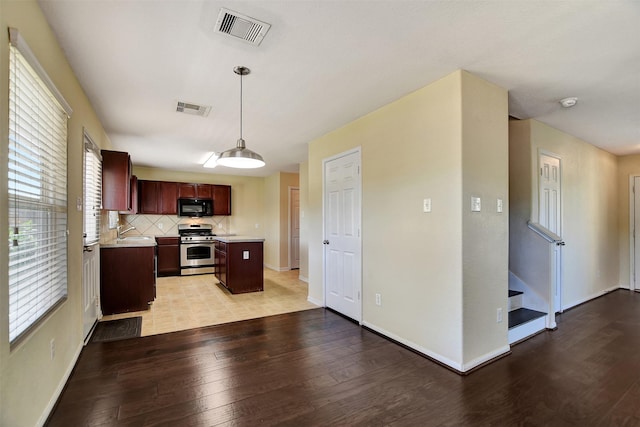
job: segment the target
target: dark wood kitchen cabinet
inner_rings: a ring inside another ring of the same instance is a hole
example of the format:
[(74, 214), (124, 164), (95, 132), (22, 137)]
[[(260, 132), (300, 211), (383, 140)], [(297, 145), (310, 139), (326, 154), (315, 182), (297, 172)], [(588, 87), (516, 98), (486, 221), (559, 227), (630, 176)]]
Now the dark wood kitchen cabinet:
[(214, 215), (231, 215), (231, 186), (225, 185), (212, 185), (212, 192)]
[(157, 249), (157, 271), (159, 276), (175, 276), (180, 275), (180, 246), (179, 237), (156, 237)]
[(139, 201), (138, 212), (143, 214), (177, 215), (178, 184), (173, 182), (139, 180)]
[(102, 311), (104, 315), (144, 310), (148, 309), (149, 304), (155, 300), (155, 246), (135, 246), (129, 247), (123, 246), (100, 248), (100, 283)]
[(132, 167), (130, 157), (128, 153), (108, 150), (101, 150), (102, 162), (102, 201), (103, 209), (117, 211), (130, 211), (132, 207), (131, 204), (131, 173)]
[(208, 199), (212, 199), (212, 184), (182, 183), (178, 183), (179, 194), (179, 198), (185, 198)]
[(215, 275), (222, 285), (226, 287), (232, 294), (263, 291), (263, 241), (237, 241), (229, 242), (215, 241)]

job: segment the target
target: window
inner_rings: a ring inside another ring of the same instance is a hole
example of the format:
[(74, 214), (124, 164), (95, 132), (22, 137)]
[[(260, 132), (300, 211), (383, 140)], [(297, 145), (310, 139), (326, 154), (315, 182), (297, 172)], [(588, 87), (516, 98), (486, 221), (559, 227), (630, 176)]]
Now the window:
[(41, 319), (67, 297), (67, 122), (70, 109), (16, 30), (10, 29), (9, 126), (8, 159), (9, 260), (8, 264), (9, 286), (9, 336), (11, 343), (23, 336)]
[(95, 244), (99, 242), (100, 234), (100, 224), (101, 204), (102, 198), (101, 194), (102, 184), (102, 161), (99, 149), (85, 131), (84, 134), (84, 245), (87, 246)]

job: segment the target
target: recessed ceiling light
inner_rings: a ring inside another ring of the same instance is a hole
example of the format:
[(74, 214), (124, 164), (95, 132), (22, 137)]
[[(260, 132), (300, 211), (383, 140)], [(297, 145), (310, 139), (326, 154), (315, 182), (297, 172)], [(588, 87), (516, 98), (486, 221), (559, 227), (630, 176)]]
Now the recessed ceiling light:
[(215, 168), (217, 165), (217, 160), (219, 156), (219, 155), (214, 152), (215, 153), (212, 153), (210, 157), (204, 162), (203, 167), (208, 168)]
[(560, 104), (565, 108), (570, 108), (576, 105), (578, 100), (578, 98), (576, 97), (568, 97), (559, 101)]

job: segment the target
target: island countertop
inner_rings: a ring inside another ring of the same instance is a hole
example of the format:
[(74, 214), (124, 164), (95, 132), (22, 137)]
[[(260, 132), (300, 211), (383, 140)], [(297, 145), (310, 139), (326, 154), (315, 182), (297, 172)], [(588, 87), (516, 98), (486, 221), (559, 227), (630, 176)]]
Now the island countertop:
[(224, 236), (220, 235), (214, 237), (214, 241), (215, 240), (225, 243), (254, 242), (264, 242), (265, 239), (263, 238), (249, 236), (237, 235), (228, 235)]

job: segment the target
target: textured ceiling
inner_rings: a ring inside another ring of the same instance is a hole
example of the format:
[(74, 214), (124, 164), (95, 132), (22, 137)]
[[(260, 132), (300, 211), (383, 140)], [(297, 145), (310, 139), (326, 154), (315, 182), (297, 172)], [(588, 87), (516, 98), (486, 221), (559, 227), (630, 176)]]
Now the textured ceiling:
[[(248, 66), (253, 72), (244, 78), (244, 118), (243, 135), (248, 147), (264, 156), (267, 167), (249, 171), (217, 167), (212, 173), (266, 176), (278, 171), (297, 171), (298, 163), (306, 159), (308, 142), (456, 70), (466, 70), (508, 90), (510, 115), (520, 118), (534, 118), (616, 154), (640, 153), (640, 1), (568, 1), (194, 1), (40, 0), (40, 4), (87, 95), (103, 123), (115, 149), (131, 152), (133, 164), (200, 172), (207, 153), (233, 148), (239, 135), (239, 77), (232, 72), (235, 65)], [(221, 6), (273, 25), (259, 47), (215, 33), (213, 29)], [(213, 106), (207, 118), (175, 113), (177, 100)], [(557, 100), (570, 96), (579, 97), (577, 107), (562, 110)]]

